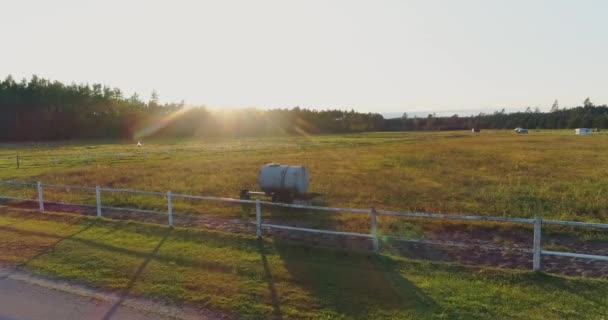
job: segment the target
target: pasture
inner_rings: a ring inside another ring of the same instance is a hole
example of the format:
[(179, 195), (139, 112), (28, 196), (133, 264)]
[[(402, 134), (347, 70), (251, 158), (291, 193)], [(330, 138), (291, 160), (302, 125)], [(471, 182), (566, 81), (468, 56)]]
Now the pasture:
[[(17, 265), (47, 276), (77, 281), (94, 287), (200, 305), (239, 318), (380, 319), (538, 319), (551, 318), (594, 319), (607, 313), (606, 279), (573, 278), (530, 272), (531, 254), (483, 253), (471, 249), (405, 248), (383, 241), (380, 256), (365, 250), (337, 250), (271, 234), (257, 240), (253, 232), (237, 233), (219, 228), (173, 228), (140, 222), (100, 219), (48, 210), (43, 216), (31, 209), (0, 206), (0, 265)], [(2, 145), (0, 152), (0, 180), (42, 181), (46, 184), (107, 187), (237, 198), (242, 187), (257, 191), (257, 174), (261, 165), (271, 162), (306, 165), (312, 177), (310, 191), (324, 194), (314, 204), (338, 207), (350, 207), (514, 217), (532, 217), (537, 213), (552, 219), (608, 222), (608, 201), (604, 195), (608, 189), (608, 135), (574, 136), (569, 130), (517, 135), (509, 131), (485, 131), (479, 134), (467, 132), (388, 133), (236, 139), (144, 141), (143, 148), (132, 142), (78, 142)], [(431, 239), (482, 240), (492, 245), (530, 248), (531, 231), (530, 227), (476, 222), (425, 221), (384, 216), (379, 218), (379, 234)], [(263, 207), (264, 219), (284, 220), (293, 225), (334, 230), (370, 232), (369, 216)], [(605, 254), (606, 233), (601, 230), (579, 230), (554, 226), (543, 230), (543, 249)], [(176, 199), (173, 205), (178, 213), (248, 221), (255, 215), (251, 206)], [(156, 196), (103, 192), (103, 204), (167, 212), (167, 200)], [(606, 263), (542, 258), (548, 270), (567, 274), (605, 276)], [(44, 200), (95, 205), (95, 191), (45, 187)], [(36, 188), (0, 184), (0, 194), (36, 198)], [(464, 262), (458, 264), (426, 260)]]
[[(480, 133), (461, 132), (371, 133), (367, 134), (175, 141), (144, 141), (144, 146), (138, 149), (133, 142), (122, 143), (74, 142), (59, 144), (29, 144), (3, 145), (0, 151), (0, 179), (28, 181), (85, 186), (101, 186), (227, 197), (237, 197), (241, 188), (257, 189), (257, 172), (264, 163), (301, 164), (307, 166), (311, 175), (310, 191), (324, 194), (320, 201), (323, 205), (364, 208), (373, 206), (391, 210), (525, 217), (541, 214), (545, 218), (608, 222), (608, 135), (576, 136), (570, 131), (532, 132), (528, 135), (517, 135), (509, 131), (484, 131)], [(104, 202), (123, 203), (146, 209), (162, 207), (165, 202), (147, 198), (110, 194), (104, 196)], [(49, 190), (49, 197), (58, 200), (75, 200), (91, 202), (91, 195)], [(186, 203), (177, 204), (178, 208), (196, 212), (201, 209)], [(235, 211), (219, 210), (217, 214), (236, 215)], [(20, 157), (20, 168), (15, 163), (17, 153)]]

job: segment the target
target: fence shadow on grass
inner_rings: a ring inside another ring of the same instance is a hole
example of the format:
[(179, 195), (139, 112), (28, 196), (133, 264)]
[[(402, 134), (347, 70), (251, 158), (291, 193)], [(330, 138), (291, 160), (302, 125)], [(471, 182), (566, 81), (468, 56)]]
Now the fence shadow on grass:
[[(378, 315), (386, 317), (397, 314), (411, 314), (413, 318), (427, 317), (432, 314), (441, 311), (437, 303), (414, 284), (404, 277), (398, 270), (398, 263), (389, 258), (361, 252), (352, 252), (341, 250), (323, 249), (291, 244), (283, 239), (275, 239), (273, 247), (265, 250), (274, 250), (280, 257), (294, 284), (302, 287), (312, 295), (321, 307), (335, 313), (337, 317), (345, 316), (350, 318), (365, 319)], [(268, 269), (267, 276), (275, 310), (275, 318), (280, 309), (279, 296), (274, 287), (274, 283)], [(266, 257), (262, 254), (263, 263)], [(266, 270), (268, 263), (264, 263)]]
[[(272, 305), (274, 319), (282, 319), (281, 301), (282, 297), (276, 286), (267, 256), (274, 254), (279, 256), (290, 275), (289, 281), (309, 292), (320, 307), (334, 313), (327, 316), (348, 317), (364, 319), (379, 314), (387, 316), (403, 313), (412, 314), (415, 319), (441, 311), (439, 306), (420, 289), (401, 275), (398, 270), (398, 265), (391, 259), (371, 254), (371, 241), (367, 239), (319, 234), (295, 231), (265, 230), (265, 236), (274, 240), (270, 241), (258, 240), (258, 247)], [(315, 229), (340, 230), (343, 222), (332, 212), (278, 208), (264, 209), (265, 214), (270, 211), (271, 221), (286, 225), (307, 227)], [(362, 216), (366, 221), (369, 216)]]
[(93, 220), (77, 231), (66, 236), (62, 236), (52, 235), (44, 233), (38, 233), (34, 231), (23, 231), (12, 227), (20, 222), (17, 222), (7, 225), (0, 226), (0, 230), (7, 232), (15, 232), (15, 233), (32, 235), (50, 238), (54, 238), (56, 241), (48, 245), (43, 246), (43, 249), (26, 260), (17, 264), (13, 269), (13, 270), (7, 273), (0, 277), (0, 281), (8, 278), (20, 269), (30, 264), (31, 262), (52, 251), (61, 243), (64, 241), (72, 239), (94, 226), (97, 221)]
[[(26, 222), (33, 219), (33, 217), (29, 216), (28, 216), (24, 218), (26, 219), (21, 219), (14, 222), (4, 224), (0, 225), (2, 227), (9, 227), (18, 225)], [(0, 215), (4, 211), (1, 207), (0, 210)]]
[[(370, 311), (391, 313), (400, 312), (419, 314), (427, 314), (436, 308), (434, 301), (427, 296), (398, 272), (396, 263), (392, 263), (390, 259), (360, 253), (314, 248), (294, 244), (283, 238), (277, 238), (274, 242), (259, 240), (254, 243), (244, 239), (240, 246), (250, 244), (249, 250), (258, 250), (272, 306), (272, 318), (279, 319), (284, 318), (280, 286), (275, 284), (276, 279), (273, 275), (272, 266), (276, 265), (272, 259), (278, 256), (289, 273), (289, 285), (298, 286), (308, 292), (323, 309), (330, 310), (339, 315), (344, 315), (355, 318), (364, 318)], [(72, 234), (64, 236), (32, 230), (22, 230), (12, 226), (0, 227), (0, 231), (19, 233), (26, 236), (44, 237), (56, 240), (43, 251), (28, 259), (26, 264), (46, 253), (66, 239), (92, 247), (140, 257), (142, 261), (131, 277), (127, 285), (120, 291), (118, 300), (109, 308), (103, 319), (110, 319), (117, 311), (152, 260), (158, 260), (162, 262), (173, 261), (176, 257), (158, 253), (173, 229), (158, 230), (164, 233), (154, 249), (149, 253), (117, 246), (77, 236), (93, 226), (98, 221), (92, 221), (83, 228)], [(199, 269), (234, 273), (233, 267), (210, 261), (180, 257), (179, 264)], [(210, 237), (209, 241), (223, 243), (222, 236), (230, 240), (232, 236), (196, 231), (196, 237)], [(250, 276), (250, 272), (246, 270), (237, 270), (238, 274)]]
[[(602, 300), (602, 297), (597, 294), (604, 286), (603, 282), (598, 282), (593, 284), (585, 283), (584, 285), (576, 279), (570, 279), (542, 272), (531, 272), (522, 275), (521, 281), (531, 282), (538, 286), (543, 287), (544, 290), (559, 292), (567, 292), (574, 293), (578, 296), (584, 297), (584, 300), (591, 301), (598, 306), (602, 306), (606, 307), (608, 300)], [(590, 285), (595, 285), (597, 290), (589, 290)]]
[(139, 278), (151, 260), (155, 257), (159, 250), (165, 242), (173, 229), (168, 227), (162, 238), (152, 252), (146, 256), (144, 261), (133, 275), (130, 280), (128, 284), (119, 294), (119, 298), (111, 307), (102, 318), (104, 320), (110, 320), (117, 310), (125, 300), (128, 295), (136, 282)]
[[(122, 247), (98, 241), (72, 236), (68, 240), (97, 249), (111, 251), (117, 253), (124, 254), (148, 260), (148, 258), (157, 260), (163, 263), (175, 261), (184, 266), (210, 270), (219, 272), (234, 273), (234, 267), (225, 265), (221, 263), (185, 257), (179, 257), (169, 254), (158, 254), (160, 247), (158, 245), (158, 250), (154, 250), (154, 254), (142, 252), (141, 251)], [(69, 238), (43, 232), (17, 229), (18, 228), (0, 226), (0, 231), (12, 232), (23, 235), (56, 239), (62, 239), (67, 240)], [(222, 235), (213, 233), (209, 234), (204, 233), (204, 231), (201, 231), (196, 234), (208, 241), (222, 241), (231, 238), (228, 236), (222, 237)], [(122, 226), (115, 226), (115, 230), (110, 230), (98, 236), (106, 236), (119, 230)], [(169, 231), (174, 229), (167, 229), (165, 238), (169, 236)], [(251, 250), (256, 250), (256, 245), (252, 243)], [(50, 250), (44, 251), (49, 252)]]
[(268, 263), (266, 250), (263, 238), (258, 238), (257, 241), (258, 251), (259, 251), (264, 271), (264, 275), (268, 284), (268, 289), (271, 297), (273, 312), (274, 319), (283, 319), (280, 302), (275, 285), (275, 282), (270, 268)]

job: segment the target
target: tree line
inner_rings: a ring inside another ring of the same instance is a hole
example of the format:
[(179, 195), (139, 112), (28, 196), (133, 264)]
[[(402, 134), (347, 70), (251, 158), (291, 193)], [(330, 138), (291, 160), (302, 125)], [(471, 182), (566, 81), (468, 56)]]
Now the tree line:
[(542, 112), (537, 108), (533, 109), (529, 107), (523, 112), (506, 113), (504, 109), (488, 114), (481, 113), (473, 116), (461, 117), (457, 115), (446, 117), (437, 117), (431, 114), (423, 118), (416, 117), (412, 118), (405, 114), (399, 119), (389, 119), (385, 121), (385, 130), (397, 131), (406, 130), (469, 130), (474, 128), (483, 129), (512, 129), (518, 127), (533, 129), (558, 129), (591, 128), (603, 129), (608, 128), (608, 106), (604, 105), (597, 106), (588, 98), (584, 100), (583, 105), (571, 108), (559, 108), (557, 99), (553, 104), (549, 112)]
[(296, 108), (290, 109), (260, 110), (251, 108), (234, 110), (212, 111), (204, 106), (186, 106), (183, 102), (159, 104), (157, 93), (153, 92), (149, 101), (143, 101), (136, 93), (126, 98), (120, 89), (104, 86), (100, 84), (66, 84), (33, 76), (29, 81), (25, 79), (17, 82), (10, 76), (0, 82), (0, 141), (54, 140), (107, 138), (114, 139), (135, 139), (147, 137), (224, 136), (260, 135), (264, 134), (341, 133), (383, 130), (384, 119), (380, 114), (361, 113), (353, 111), (331, 110), (320, 111)]
[(213, 111), (204, 106), (186, 106), (183, 102), (161, 104), (155, 91), (147, 102), (136, 94), (126, 97), (120, 89), (97, 84), (67, 84), (40, 78), (36, 76), (18, 81), (9, 76), (0, 83), (0, 141), (32, 141), (82, 139), (141, 139), (151, 137), (236, 136), (295, 134), (344, 133), (374, 131), (433, 130), (456, 130), (476, 128), (490, 128), (501, 129), (518, 127), (555, 129), (583, 127), (608, 128), (608, 109), (607, 105), (595, 106), (588, 98), (580, 107), (560, 109), (556, 101), (550, 113), (529, 109), (524, 112), (507, 113), (503, 110), (489, 114), (461, 117), (456, 115), (449, 117), (437, 117), (430, 113), (427, 117), (409, 117), (405, 113), (402, 118), (386, 119), (381, 114), (339, 110), (313, 110), (301, 108), (262, 110), (253, 108)]

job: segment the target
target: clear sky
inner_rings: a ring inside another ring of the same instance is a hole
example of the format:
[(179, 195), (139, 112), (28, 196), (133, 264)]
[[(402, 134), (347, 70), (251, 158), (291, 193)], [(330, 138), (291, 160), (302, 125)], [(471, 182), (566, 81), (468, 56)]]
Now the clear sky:
[(97, 82), (121, 88), (127, 94), (134, 92), (147, 99), (154, 88), (163, 102), (184, 100), (188, 103), (222, 107), (246, 106), (269, 107), (327, 107), (352, 108), (363, 111), (392, 112), (423, 110), (444, 111), (515, 109), (538, 106), (545, 110), (558, 98), (561, 106), (579, 105), (588, 95), (595, 103), (608, 103), (608, 1), (512, 0), (396, 1), (283, 0), (149, 1), (112, 0), (98, 1), (74, 0), (0, 0), (0, 76), (28, 77), (33, 74), (65, 82)]

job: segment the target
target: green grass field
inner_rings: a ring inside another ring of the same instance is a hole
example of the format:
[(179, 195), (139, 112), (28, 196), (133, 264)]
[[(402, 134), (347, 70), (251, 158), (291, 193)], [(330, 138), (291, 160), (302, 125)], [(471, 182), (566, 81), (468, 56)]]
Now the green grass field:
[(79, 282), (94, 287), (117, 290), (123, 294), (140, 295), (193, 303), (246, 319), (282, 318), (287, 319), (604, 319), (608, 313), (608, 281), (562, 277), (528, 272), (458, 266), (450, 264), (408, 260), (388, 255), (376, 256), (365, 254), (306, 247), (266, 238), (260, 241), (251, 236), (182, 228), (168, 229), (162, 226), (130, 222), (88, 218), (73, 214), (44, 213), (0, 207), (0, 264), (17, 264), (42, 275)]
[[(4, 145), (0, 150), (0, 167), (0, 178), (51, 183), (91, 186), (95, 185), (229, 197), (237, 197), (241, 188), (257, 189), (257, 172), (264, 163), (302, 164), (308, 166), (312, 178), (310, 190), (324, 194), (321, 204), (333, 206), (368, 207), (374, 205), (379, 208), (406, 211), (415, 210), (428, 212), (530, 217), (537, 213), (549, 218), (591, 221), (608, 221), (608, 144), (608, 135), (576, 136), (569, 131), (532, 132), (528, 135), (517, 135), (507, 131), (485, 131), (480, 134), (465, 132), (395, 133), (240, 139), (236, 140), (225, 139), (196, 141), (152, 141), (139, 148), (133, 143), (89, 143)], [(134, 197), (118, 194), (104, 194), (104, 204), (119, 204), (151, 209), (164, 209), (164, 200), (145, 197)], [(94, 195), (62, 190), (46, 190), (49, 199), (94, 203)], [(177, 203), (177, 209), (206, 212), (199, 204)], [(238, 215), (234, 210), (217, 210), (217, 214)], [(14, 165), (16, 153), (22, 157), (20, 169)], [(91, 163), (87, 161), (88, 154), (111, 153), (94, 157)]]
[[(130, 221), (116, 221), (59, 213), (41, 214), (12, 207), (0, 207), (0, 265), (17, 264), (37, 273), (131, 294), (150, 296), (178, 302), (190, 302), (243, 318), (372, 319), (601, 319), (608, 314), (607, 280), (554, 276), (538, 273), (397, 258), (385, 244), (381, 255), (316, 248), (266, 237), (261, 241), (250, 235), (224, 233), (205, 229), (173, 228)], [(569, 131), (535, 132), (525, 136), (503, 131), (485, 131), (480, 134), (460, 132), (391, 133), (187, 141), (145, 141), (142, 149), (129, 142), (85, 142), (2, 145), (0, 149), (0, 180), (36, 181), (57, 184), (138, 189), (236, 198), (241, 188), (257, 189), (257, 172), (264, 163), (302, 164), (308, 167), (312, 178), (310, 190), (325, 195), (315, 203), (319, 205), (389, 209), (393, 210), (526, 217), (539, 213), (545, 218), (608, 222), (608, 171), (608, 135), (576, 136)], [(333, 214), (263, 207), (265, 217), (297, 221), (313, 228), (369, 232), (369, 217), (353, 214)], [(461, 230), (465, 236), (496, 225), (485, 223), (452, 224), (442, 220), (424, 221), (380, 216), (380, 234), (419, 237), (448, 230)], [(175, 212), (202, 213), (226, 217), (252, 216), (252, 209), (246, 206), (175, 199)], [(103, 204), (166, 211), (166, 198), (103, 192)], [(95, 204), (94, 192), (60, 188), (44, 188), (45, 200)], [(0, 185), (0, 194), (35, 198), (35, 188)], [(575, 234), (584, 241), (606, 241), (606, 232), (576, 229)], [(551, 248), (550, 236), (574, 232), (569, 228), (547, 228), (546, 248)], [(513, 226), (503, 225), (499, 237), (508, 235)], [(16, 167), (17, 153), (21, 163)]]

